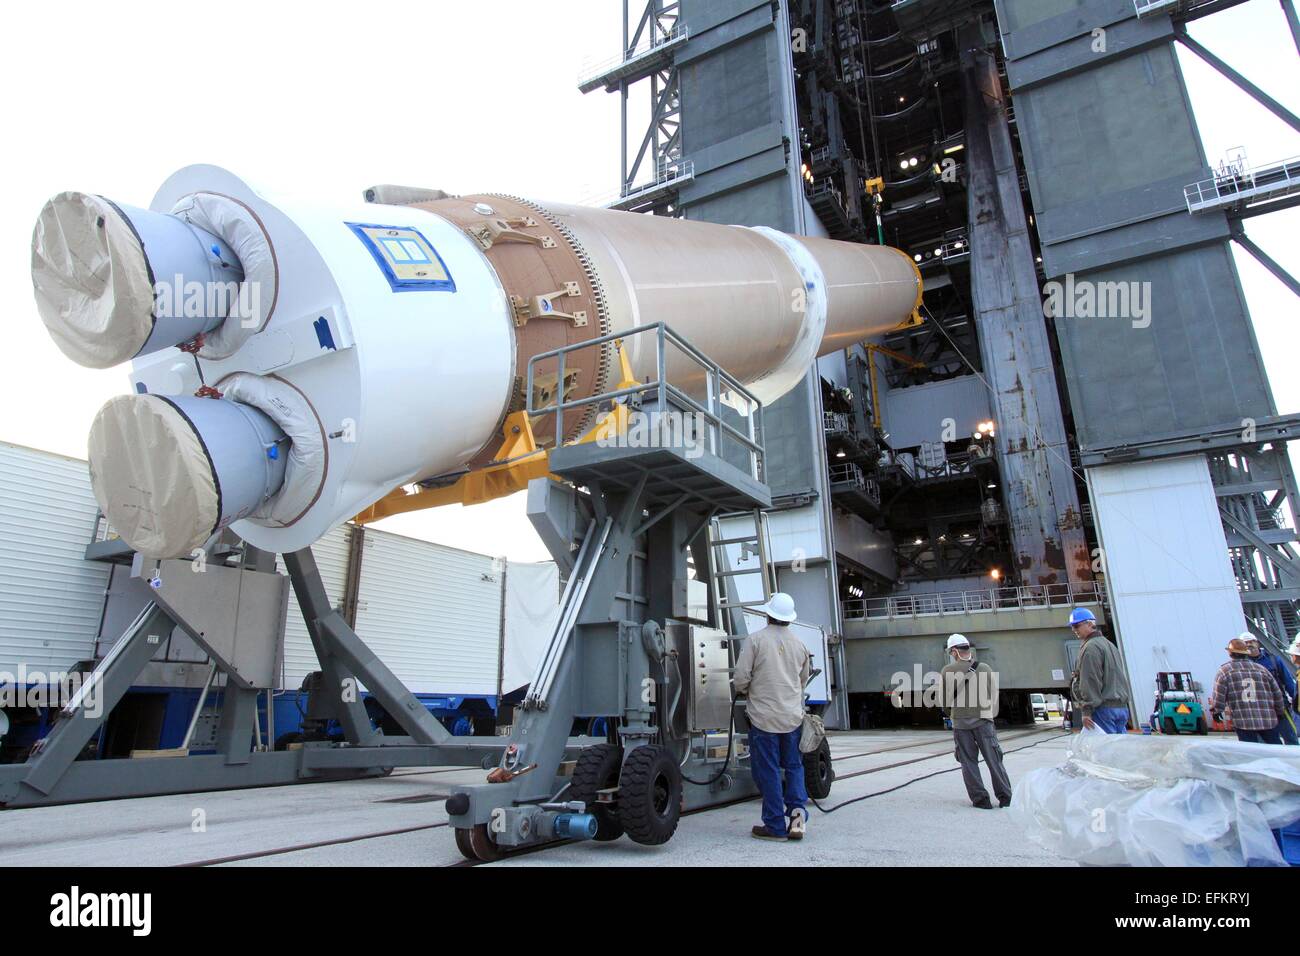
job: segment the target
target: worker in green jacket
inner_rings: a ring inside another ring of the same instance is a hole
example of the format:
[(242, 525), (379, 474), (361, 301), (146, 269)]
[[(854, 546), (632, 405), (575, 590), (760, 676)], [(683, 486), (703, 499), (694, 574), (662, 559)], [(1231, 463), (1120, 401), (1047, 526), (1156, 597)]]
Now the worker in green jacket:
[(1078, 676), (1071, 689), (1076, 707), (1081, 711), (1084, 728), (1097, 728), (1109, 734), (1121, 734), (1126, 732), (1129, 718), (1127, 703), (1128, 683), (1118, 648), (1100, 634), (1094, 614), (1086, 608), (1077, 608), (1070, 614), (1069, 625), (1076, 636), (1084, 642), (1078, 660)]

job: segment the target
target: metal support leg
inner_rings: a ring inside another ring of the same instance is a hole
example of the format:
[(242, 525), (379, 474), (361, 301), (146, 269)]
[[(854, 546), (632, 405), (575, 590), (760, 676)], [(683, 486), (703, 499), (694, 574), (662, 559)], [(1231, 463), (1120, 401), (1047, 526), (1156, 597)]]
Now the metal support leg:
[(424, 745), (440, 745), (452, 741), (452, 735), (421, 703), (345, 622), (340, 612), (332, 612), (318, 621), (322, 643), (327, 644), (331, 655), (345, 666), (352, 674), (402, 727), (416, 743)]
[[(353, 745), (373, 744), (375, 735), (360, 698), (360, 690), (355, 686), (356, 676), (347, 672), (323, 638), (319, 622), (333, 612), (310, 547), (299, 551), (282, 555), (301, 609), (308, 632), (322, 670), (326, 691), (338, 705), (338, 718), (343, 727), (346, 738)], [(349, 679), (353, 683), (344, 685)]]
[(452, 736), (407, 689), (330, 605), (310, 548), (283, 556), (307, 624), (330, 693), (337, 693), (343, 708), (345, 732), (351, 742), (378, 743), (360, 699), (358, 684), (362, 683), (417, 744), (438, 745), (452, 741)]
[(217, 750), (224, 755), (227, 765), (243, 764), (249, 761), (256, 717), (258, 690), (238, 687), (228, 682), (223, 694), (221, 716), (217, 739)]
[(65, 708), (57, 722), (28, 761), (22, 784), (48, 795), (131, 686), (175, 625), (162, 609), (151, 603), (144, 608), (134, 622), (95, 669), (82, 694)]

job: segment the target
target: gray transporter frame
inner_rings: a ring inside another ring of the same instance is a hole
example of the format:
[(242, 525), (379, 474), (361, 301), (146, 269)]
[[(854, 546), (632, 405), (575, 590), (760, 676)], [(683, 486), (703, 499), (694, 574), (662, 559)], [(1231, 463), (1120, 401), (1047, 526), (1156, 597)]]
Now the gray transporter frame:
[[(248, 652), (270, 642), (244, 623), (268, 613), (277, 628), (284, 621), (284, 579), (274, 571), (273, 555), (248, 547), (240, 567), (207, 566), (202, 576), (188, 573), (190, 561), (164, 562), (146, 573), (137, 557), (136, 576), (152, 575), (154, 601), (147, 605), (90, 675), (81, 692), (61, 710), (57, 722), (25, 763), (0, 766), (0, 804), (7, 808), (377, 776), (400, 766), (489, 766), (500, 759), (505, 743), (499, 738), (453, 737), (384, 665), (331, 606), (310, 548), (283, 556), (321, 667), (323, 691), (311, 704), (343, 726), (345, 743), (307, 742), (299, 749), (278, 752), (253, 746), (260, 680), (249, 671)], [(207, 651), (226, 678), (215, 754), (172, 759), (77, 759), (149, 662), (162, 641), (177, 625)], [(356, 687), (362, 683), (406, 732), (404, 736), (386, 736), (373, 728)], [(233, 615), (224, 586), (232, 576), (239, 593)], [(233, 636), (226, 642), (215, 636), (224, 631)]]
[[(592, 809), (562, 796), (576, 751), (570, 732), (576, 719), (606, 717), (626, 757), (652, 744), (670, 751), (687, 809), (753, 793), (744, 747), (744, 711), (730, 695), (729, 669), (738, 650), (733, 634), (742, 634), (731, 575), (717, 549), (712, 518), (751, 511), (761, 538), (760, 512), (772, 503), (763, 475), (761, 405), (735, 379), (660, 323), (636, 331), (656, 335), (657, 380), (553, 409), (558, 418), (575, 405), (622, 403), (651, 423), (649, 441), (575, 444), (551, 451), (551, 469), (572, 485), (537, 478), (530, 487), (531, 517), (569, 580), (560, 618), (509, 738), (453, 737), (400, 682), (331, 605), (310, 548), (282, 556), (322, 669), (309, 705), (314, 715), (339, 720), (346, 742), (308, 741), (299, 749), (277, 752), (253, 747), (257, 694), (272, 673), (265, 649), (283, 622), (288, 593), (270, 555), (247, 546), (239, 567), (208, 566), (203, 575), (192, 574), (189, 561), (147, 563), (138, 557), (132, 574), (151, 583), (152, 599), (91, 675), (91, 692), (74, 699), (27, 763), (0, 767), (0, 805), (14, 807), (375, 776), (399, 766), (496, 766), (507, 781), (463, 788), (446, 805), (462, 849), (475, 858), (489, 859), (503, 848), (555, 839), (557, 817)], [(216, 754), (169, 760), (75, 760), (153, 656), (159, 642), (178, 624), (227, 676)], [(662, 373), (670, 347), (698, 364), (704, 373), (702, 402), (666, 382)], [(689, 557), (713, 590), (705, 622), (684, 606)], [(406, 733), (388, 737), (373, 727), (356, 688), (361, 682)], [(708, 642), (708, 667), (722, 677), (705, 690), (695, 671), (698, 642)], [(600, 797), (617, 814), (620, 794), (616, 787)], [(732, 410), (738, 395), (749, 401), (749, 417)], [(562, 349), (533, 360), (565, 360)]]

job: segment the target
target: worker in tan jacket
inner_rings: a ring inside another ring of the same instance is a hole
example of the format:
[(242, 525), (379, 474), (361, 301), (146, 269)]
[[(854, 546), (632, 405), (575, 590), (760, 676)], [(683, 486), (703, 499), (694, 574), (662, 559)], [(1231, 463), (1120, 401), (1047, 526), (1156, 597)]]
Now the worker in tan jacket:
[(994, 723), (998, 710), (998, 677), (989, 665), (975, 661), (974, 649), (963, 634), (952, 634), (947, 641), (947, 651), (951, 660), (940, 673), (943, 706), (949, 716), (954, 734), (955, 756), (962, 769), (963, 779), (972, 805), (981, 809), (992, 809), (992, 803), (982, 781), (978, 765), (979, 757), (983, 755), (1000, 808), (1009, 806), (1013, 795), (1012, 786), (1003, 762), (1003, 756)]
[(791, 596), (778, 592), (760, 610), (768, 617), (768, 626), (748, 636), (735, 668), (735, 693), (747, 696), (751, 774), (762, 795), (762, 824), (752, 827), (752, 837), (771, 840), (801, 840), (805, 832), (807, 795), (799, 742), (804, 713), (804, 690), (810, 674), (811, 657), (805, 645), (788, 627), (797, 617)]

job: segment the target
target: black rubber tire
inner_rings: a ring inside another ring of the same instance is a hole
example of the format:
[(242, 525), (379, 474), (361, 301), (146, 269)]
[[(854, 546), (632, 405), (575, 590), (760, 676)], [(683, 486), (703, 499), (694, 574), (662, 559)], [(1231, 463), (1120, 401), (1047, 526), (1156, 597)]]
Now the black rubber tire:
[(835, 776), (828, 739), (823, 739), (817, 750), (803, 755), (805, 785), (808, 795), (814, 799), (823, 799), (829, 796)]
[(1204, 716), (1202, 716), (1197, 718), (1196, 731), (1194, 732), (1198, 735), (1208, 735), (1208, 727), (1207, 722)]
[(566, 798), (583, 801), (587, 806), (587, 811), (596, 817), (598, 826), (595, 841), (606, 842), (616, 840), (624, 834), (624, 828), (613, 808), (596, 804), (597, 791), (618, 786), (623, 760), (623, 750), (620, 746), (604, 743), (587, 747), (579, 754), (574, 768)]
[(619, 781), (618, 804), (618, 818), (630, 839), (641, 845), (663, 845), (674, 835), (680, 817), (682, 798), (682, 780), (677, 759), (664, 747), (657, 745), (643, 745), (633, 750), (624, 763)]
[(1168, 735), (1177, 735), (1179, 732), (1173, 718), (1164, 718), (1162, 732)]

